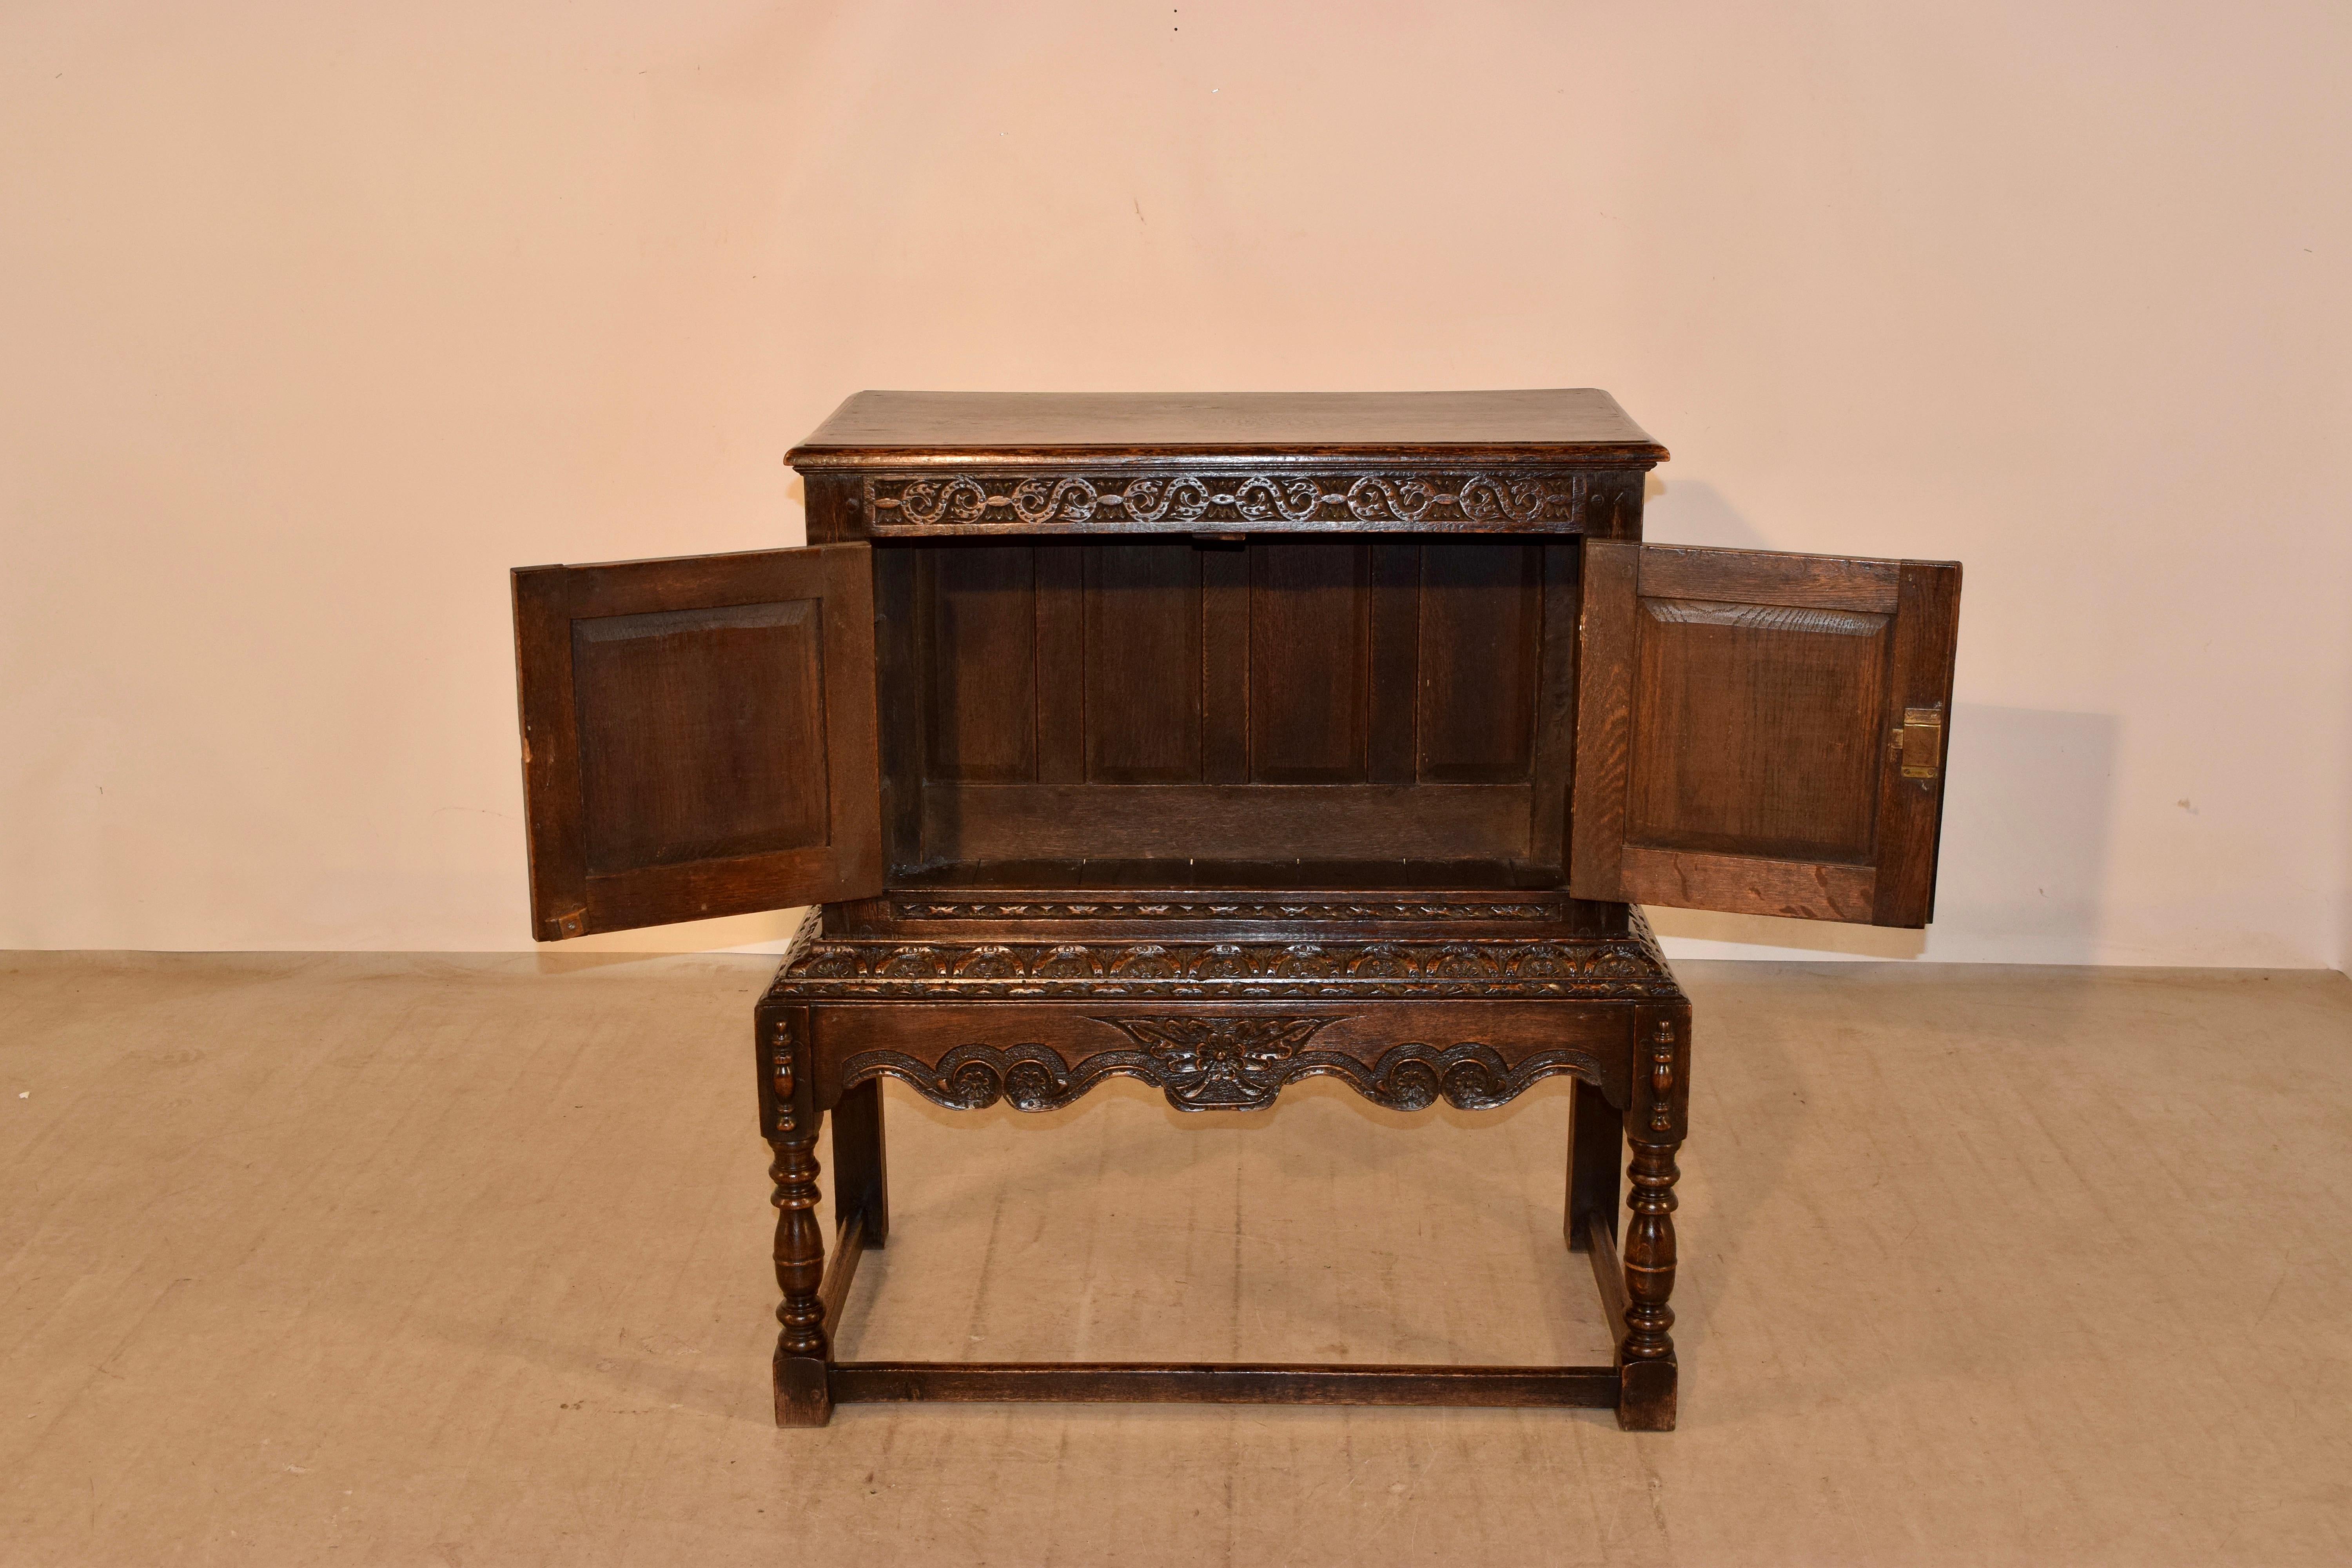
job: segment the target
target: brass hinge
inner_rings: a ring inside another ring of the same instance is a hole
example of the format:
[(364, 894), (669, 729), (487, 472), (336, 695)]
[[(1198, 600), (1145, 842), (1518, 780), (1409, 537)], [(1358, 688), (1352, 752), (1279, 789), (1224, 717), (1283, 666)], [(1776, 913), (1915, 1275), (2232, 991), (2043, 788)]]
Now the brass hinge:
[(1906, 708), (1902, 726), (1894, 731), (1892, 746), (1902, 754), (1901, 776), (1907, 778), (1933, 779), (1940, 776), (1943, 763), (1944, 713), (1940, 708)]

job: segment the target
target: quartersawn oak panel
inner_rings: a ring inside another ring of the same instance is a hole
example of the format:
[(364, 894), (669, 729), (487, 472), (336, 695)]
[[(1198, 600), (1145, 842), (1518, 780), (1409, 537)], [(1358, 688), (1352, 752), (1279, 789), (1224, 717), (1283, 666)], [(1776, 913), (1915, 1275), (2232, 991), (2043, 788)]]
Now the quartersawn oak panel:
[(1655, 846), (1795, 858), (1864, 861), (1872, 854), (1881, 739), (1875, 721), (1885, 697), (1889, 617), (1855, 611), (1654, 598), (1643, 595), (1633, 696), (1636, 724), (1628, 826), (1630, 839)]

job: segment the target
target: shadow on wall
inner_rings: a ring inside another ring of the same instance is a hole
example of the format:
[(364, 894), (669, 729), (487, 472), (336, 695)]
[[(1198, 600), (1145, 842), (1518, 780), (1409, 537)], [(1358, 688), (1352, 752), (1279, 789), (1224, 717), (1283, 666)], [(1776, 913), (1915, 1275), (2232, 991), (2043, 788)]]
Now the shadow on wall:
[[(2121, 723), (2115, 715), (1954, 703), (1935, 914), (1937, 956), (1983, 961), (2085, 964), (2098, 960), (2099, 902), (2113, 816), (2112, 793)], [(1927, 950), (1927, 932), (1654, 908), (1651, 921), (1661, 938), (1870, 959), (1917, 958)], [(1656, 542), (1758, 549), (1778, 549), (1708, 485), (1678, 480), (1663, 485), (1653, 479), (1645, 535)], [(1967, 598), (1964, 587), (1960, 651), (1964, 670), (1969, 644)], [(1684, 950), (1684, 956), (1747, 956), (1736, 951), (1700, 954)]]
[[(2096, 963), (2100, 897), (2112, 816), (2112, 789), (2119, 725), (2116, 716), (1955, 703), (1934, 920), (1940, 956), (2000, 962), (2074, 963)], [(1652, 909), (1652, 923), (1661, 937), (1879, 959), (1916, 958), (1927, 951), (1926, 932), (1801, 921)]]

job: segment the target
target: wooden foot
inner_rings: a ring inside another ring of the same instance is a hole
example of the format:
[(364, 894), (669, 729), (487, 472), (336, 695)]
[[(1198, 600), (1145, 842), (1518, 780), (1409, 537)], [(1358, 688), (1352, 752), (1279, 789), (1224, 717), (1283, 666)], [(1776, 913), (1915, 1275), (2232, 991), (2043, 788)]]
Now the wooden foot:
[(836, 1211), (845, 1228), (854, 1217), (862, 1220), (864, 1245), (870, 1249), (884, 1247), (889, 1228), (881, 1080), (872, 1079), (845, 1091), (831, 1114), (832, 1142)]
[(1622, 1113), (1610, 1105), (1599, 1088), (1578, 1079), (1575, 1085), (1571, 1142), (1568, 1168), (1565, 1232), (1568, 1247), (1576, 1253), (1591, 1250), (1590, 1223), (1597, 1218), (1613, 1238), (1618, 1231), (1621, 1191), (1619, 1174), (1624, 1141)]
[(770, 1173), (776, 1184), (772, 1200), (780, 1210), (774, 1248), (775, 1272), (783, 1297), (777, 1314), (782, 1326), (773, 1362), (776, 1422), (781, 1426), (820, 1426), (829, 1421), (832, 1406), (827, 1379), (828, 1345), (821, 1291), (824, 1261), (822, 1232), (814, 1212), (819, 1201), (819, 1164), (813, 1152), (817, 1135), (811, 1118), (798, 1119), (791, 1134), (771, 1141), (776, 1158)]
[(1618, 1423), (1622, 1430), (1663, 1432), (1675, 1430), (1677, 1415), (1677, 1367), (1672, 1357), (1660, 1361), (1638, 1362), (1621, 1366), (1617, 1412)]

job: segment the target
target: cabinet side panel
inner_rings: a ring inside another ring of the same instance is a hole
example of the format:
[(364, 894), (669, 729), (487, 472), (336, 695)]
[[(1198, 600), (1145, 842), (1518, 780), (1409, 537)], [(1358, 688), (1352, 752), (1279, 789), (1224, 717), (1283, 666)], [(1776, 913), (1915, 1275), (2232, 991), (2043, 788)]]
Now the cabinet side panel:
[(1366, 782), (1370, 660), (1369, 547), (1360, 544), (1318, 542), (1290, 544), (1260, 542), (1249, 549), (1249, 776), (1268, 784)]
[(886, 543), (872, 547), (876, 616), (877, 734), (881, 787), (881, 829), (887, 863), (893, 868), (919, 864), (928, 679), (922, 664), (927, 651), (921, 647), (919, 580), (924, 551), (919, 547)]
[(1511, 542), (1431, 542), (1423, 546), (1417, 728), (1419, 746), (1418, 778), (1423, 783), (1495, 784), (1527, 782), (1531, 775), (1541, 619), (1541, 546)]
[(1543, 583), (1533, 801), (1529, 832), (1530, 859), (1565, 869), (1575, 742), (1577, 624), (1580, 582), (1580, 556), (1577, 544), (1565, 542), (1543, 546)]
[[(1197, 783), (1202, 777), (1202, 604), (1198, 553), (1188, 541), (1095, 546), (1085, 551), (1085, 720), (1087, 778), (1098, 784)], [(1047, 671), (1047, 679), (1074, 679), (1077, 672)]]

